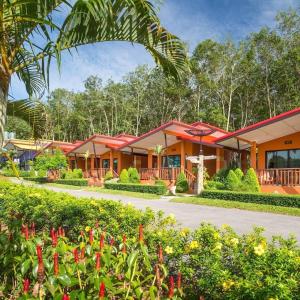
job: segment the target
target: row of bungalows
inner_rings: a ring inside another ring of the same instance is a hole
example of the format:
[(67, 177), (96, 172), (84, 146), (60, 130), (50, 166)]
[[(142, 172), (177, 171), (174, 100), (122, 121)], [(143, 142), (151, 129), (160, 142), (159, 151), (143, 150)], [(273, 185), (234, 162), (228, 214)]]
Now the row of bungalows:
[[(256, 170), (263, 191), (271, 192), (275, 190), (281, 192), (300, 193), (300, 107), (274, 117), (233, 132), (227, 132), (217, 127), (201, 122), (188, 124), (174, 120), (164, 124), (138, 137), (127, 134), (122, 134), (115, 136), (96, 134), (85, 140), (72, 143), (44, 141), (37, 145), (31, 146), (22, 154), (24, 158), (20, 159), (20, 163), (26, 165), (26, 158), (31, 159), (43, 150), (50, 150), (59, 149), (64, 152), (68, 159), (70, 169), (81, 168), (84, 172), (85, 177), (101, 182), (109, 170), (114, 176), (118, 177), (122, 170), (131, 167), (137, 168), (142, 181), (150, 181), (156, 178), (164, 180), (175, 180), (180, 172), (184, 171), (191, 186), (195, 180), (195, 165), (189, 160), (189, 156), (198, 156), (201, 147), (205, 158), (204, 164), (208, 174), (212, 176), (222, 168), (230, 166), (233, 161), (244, 170), (250, 167)], [(206, 130), (209, 134), (201, 138), (190, 135), (191, 131)], [(6, 147), (14, 148), (20, 151), (20, 143), (8, 141)], [(163, 151), (159, 155), (155, 150), (159, 144)], [(23, 145), (27, 142), (22, 141)]]

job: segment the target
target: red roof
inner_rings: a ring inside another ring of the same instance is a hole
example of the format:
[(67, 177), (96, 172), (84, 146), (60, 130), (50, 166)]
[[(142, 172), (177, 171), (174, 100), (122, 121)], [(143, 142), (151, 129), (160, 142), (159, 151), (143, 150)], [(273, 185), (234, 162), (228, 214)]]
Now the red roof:
[(300, 114), (300, 108), (296, 108), (296, 109), (291, 110), (278, 115), (273, 117), (259, 122), (248, 126), (244, 128), (238, 130), (234, 132), (228, 134), (224, 136), (217, 139), (216, 142), (217, 143), (228, 139), (248, 132), (273, 123), (286, 119), (295, 115)]
[(208, 127), (211, 129), (213, 129), (220, 132), (227, 134), (229, 133), (229, 132), (216, 126), (203, 122), (199, 121), (191, 124), (191, 125), (195, 127), (201, 126)]

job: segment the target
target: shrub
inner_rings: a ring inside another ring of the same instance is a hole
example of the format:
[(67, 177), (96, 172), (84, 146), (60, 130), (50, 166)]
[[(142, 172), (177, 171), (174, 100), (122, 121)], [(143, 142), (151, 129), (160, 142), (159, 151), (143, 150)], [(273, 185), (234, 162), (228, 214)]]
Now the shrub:
[(64, 170), (61, 174), (61, 178), (64, 179), (79, 179), (83, 178), (83, 174), (82, 169), (75, 169), (73, 170)]
[(121, 172), (120, 176), (119, 177), (119, 182), (122, 183), (128, 183), (129, 181), (129, 175), (127, 169), (123, 169)]
[(180, 172), (176, 180), (176, 192), (181, 193), (187, 192), (189, 189), (189, 187), (188, 182), (184, 173), (185, 172)]
[(47, 177), (23, 177), (23, 180), (36, 182), (37, 183), (47, 183), (48, 181)]
[(34, 162), (34, 169), (37, 170), (45, 170), (43, 171), (52, 170), (56, 170), (63, 169), (67, 167), (67, 161), (66, 157), (60, 150), (56, 150), (53, 154), (50, 152), (46, 152), (37, 156)]
[(158, 179), (155, 180), (155, 185), (162, 185), (166, 187), (166, 183), (162, 180)]
[(110, 169), (105, 175), (104, 180), (105, 181), (106, 181), (110, 180), (114, 178), (113, 173)]
[(219, 170), (212, 178), (212, 180), (222, 182), (225, 184), (226, 184), (226, 179), (228, 174), (230, 170), (229, 168), (223, 168)]
[(129, 182), (132, 183), (140, 183), (140, 177), (137, 169), (135, 168), (130, 167), (128, 170)]
[(148, 185), (127, 183), (109, 183), (105, 182), (104, 187), (108, 189), (119, 190), (130, 191), (135, 192), (148, 193), (153, 194), (162, 195), (166, 194), (167, 190), (166, 186), (164, 185)]
[(221, 182), (210, 180), (212, 181), (206, 181), (205, 185), (205, 189), (212, 190), (224, 190), (225, 188), (225, 184)]
[(260, 192), (260, 186), (257, 177), (256, 173), (253, 168), (249, 168), (245, 175), (243, 179), (243, 185), (246, 186), (248, 191), (255, 192)]
[(234, 170), (235, 174), (240, 181), (242, 181), (243, 177), (244, 177), (244, 173), (243, 172), (240, 168), (237, 168)]
[(241, 184), (241, 182), (233, 170), (230, 170), (226, 178), (226, 188), (233, 191), (238, 189)]
[(88, 186), (88, 180), (86, 179), (81, 178), (79, 179), (59, 179), (54, 181), (54, 183), (61, 184), (77, 186)]
[(300, 195), (283, 195), (277, 194), (257, 193), (229, 191), (223, 190), (225, 191), (216, 191), (205, 190), (201, 193), (201, 197), (206, 198), (215, 199), (244, 202), (263, 204), (275, 205), (277, 206), (296, 207), (300, 208)]

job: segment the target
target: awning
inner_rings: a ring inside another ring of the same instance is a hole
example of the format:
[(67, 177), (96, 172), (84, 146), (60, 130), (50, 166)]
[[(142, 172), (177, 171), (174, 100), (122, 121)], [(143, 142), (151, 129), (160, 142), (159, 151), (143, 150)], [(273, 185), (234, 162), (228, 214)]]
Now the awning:
[(300, 108), (298, 108), (293, 110), (283, 113), (274, 117), (257, 123), (241, 129), (217, 139), (215, 142), (220, 145), (231, 148), (241, 150), (246, 149), (250, 147), (251, 143), (256, 142), (257, 145), (276, 139), (299, 132), (300, 132)]

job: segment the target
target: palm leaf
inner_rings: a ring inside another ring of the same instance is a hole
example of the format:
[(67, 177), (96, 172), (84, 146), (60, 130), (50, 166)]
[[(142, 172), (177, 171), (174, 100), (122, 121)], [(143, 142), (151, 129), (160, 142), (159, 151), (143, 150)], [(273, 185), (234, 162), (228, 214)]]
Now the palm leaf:
[(45, 107), (41, 102), (35, 100), (29, 99), (18, 100), (14, 101), (10, 100), (8, 101), (7, 110), (7, 115), (20, 118), (26, 121), (32, 128), (33, 134), (33, 138), (37, 139), (38, 138), (42, 137), (46, 120)]
[(175, 36), (171, 34), (164, 28), (160, 26), (158, 18), (154, 9), (150, 1), (142, 0), (86, 0), (76, 2), (64, 23), (58, 40), (57, 47), (59, 50), (72, 48), (81, 45), (98, 42), (113, 41), (114, 40), (143, 44), (154, 58), (157, 64), (161, 65), (165, 73), (173, 75), (176, 79), (180, 78), (182, 73), (187, 71), (188, 67), (186, 51), (184, 44)]

